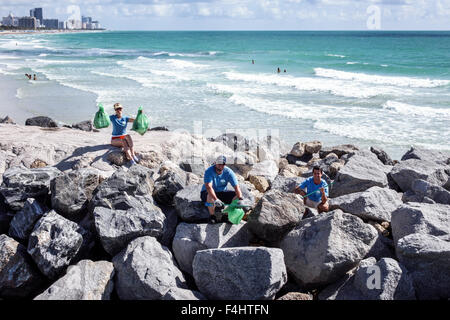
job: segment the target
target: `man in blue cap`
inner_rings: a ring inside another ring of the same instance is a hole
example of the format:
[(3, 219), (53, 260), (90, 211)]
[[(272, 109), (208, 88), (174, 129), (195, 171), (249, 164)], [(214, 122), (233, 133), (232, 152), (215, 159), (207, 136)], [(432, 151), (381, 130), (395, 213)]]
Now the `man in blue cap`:
[[(217, 158), (212, 166), (211, 166), (205, 171), (204, 178), (204, 184), (201, 191), (201, 199), (208, 208), (210, 215), (209, 223), (216, 223), (215, 208), (223, 208), (225, 204), (230, 204), (233, 200), (238, 198), (242, 201), (243, 197), (236, 176), (232, 170), (228, 167), (226, 167), (226, 157), (222, 155)], [(227, 190), (228, 183), (230, 183), (234, 189), (234, 191)]]

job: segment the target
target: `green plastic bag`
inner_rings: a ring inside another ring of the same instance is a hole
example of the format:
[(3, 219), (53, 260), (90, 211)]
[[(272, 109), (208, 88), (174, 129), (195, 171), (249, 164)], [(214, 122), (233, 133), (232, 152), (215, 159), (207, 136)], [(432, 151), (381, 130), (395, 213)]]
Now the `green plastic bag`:
[(99, 106), (99, 110), (96, 112), (93, 123), (95, 128), (98, 129), (105, 128), (109, 127), (110, 123), (110, 119), (108, 115), (104, 110), (104, 108), (102, 104), (101, 103), (97, 106)]
[(144, 135), (147, 131), (149, 126), (149, 122), (148, 118), (143, 112), (143, 108), (141, 107), (139, 107), (137, 116), (136, 117), (133, 123), (133, 125), (132, 129), (142, 135)]
[(228, 219), (231, 223), (235, 224), (239, 224), (243, 217), (245, 213), (243, 209), (242, 208), (238, 208), (239, 205), (238, 204), (239, 199), (235, 199), (227, 208), (222, 211), (228, 213)]

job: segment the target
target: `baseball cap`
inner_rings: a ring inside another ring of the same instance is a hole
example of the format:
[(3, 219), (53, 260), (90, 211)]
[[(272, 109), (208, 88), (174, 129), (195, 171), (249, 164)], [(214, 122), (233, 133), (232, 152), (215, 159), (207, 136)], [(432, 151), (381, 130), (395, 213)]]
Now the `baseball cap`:
[(217, 157), (215, 161), (215, 164), (226, 164), (226, 157), (222, 155), (218, 157)]

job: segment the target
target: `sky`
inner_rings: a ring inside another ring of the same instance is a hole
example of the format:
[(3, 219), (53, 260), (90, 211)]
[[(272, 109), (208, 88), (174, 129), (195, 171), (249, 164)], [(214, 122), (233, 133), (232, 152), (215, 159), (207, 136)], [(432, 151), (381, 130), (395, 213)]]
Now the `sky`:
[(62, 1), (52, 0), (0, 0), (0, 17), (6, 16), (11, 12), (16, 16), (29, 15), (30, 8), (43, 7), (44, 18), (55, 18), (62, 20), (82, 15), (91, 17), (109, 30), (450, 30), (450, 0), (286, 0), (66, 0)]

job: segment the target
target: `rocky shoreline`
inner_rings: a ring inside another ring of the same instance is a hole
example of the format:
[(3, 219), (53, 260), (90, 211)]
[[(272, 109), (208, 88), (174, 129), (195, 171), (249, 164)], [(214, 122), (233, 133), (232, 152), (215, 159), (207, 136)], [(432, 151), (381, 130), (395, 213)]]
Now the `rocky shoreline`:
[[(232, 132), (213, 138), (155, 128), (142, 136), (132, 133), (140, 164), (127, 166), (123, 153), (109, 144), (110, 130), (93, 130), (91, 121), (60, 128), (47, 117), (28, 119), (25, 127), (5, 118), (0, 125), (0, 175), (0, 299), (73, 300), (121, 299), (184, 300), (224, 299), (239, 300), (403, 300), (450, 299), (450, 153), (411, 148), (399, 161), (392, 161), (384, 151), (376, 148), (364, 150), (352, 145), (325, 147), (318, 141), (299, 142), (292, 147), (274, 137), (246, 138)], [(251, 209), (238, 226), (227, 223), (207, 224), (208, 212), (199, 200), (204, 171), (220, 153), (235, 161), (230, 166), (237, 174), (239, 182)], [(309, 177), (314, 165), (321, 166), (330, 184), (330, 212), (321, 214), (304, 206), (300, 196), (292, 193), (293, 187)]]

